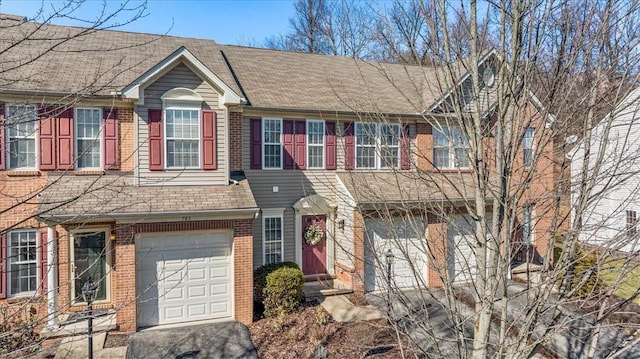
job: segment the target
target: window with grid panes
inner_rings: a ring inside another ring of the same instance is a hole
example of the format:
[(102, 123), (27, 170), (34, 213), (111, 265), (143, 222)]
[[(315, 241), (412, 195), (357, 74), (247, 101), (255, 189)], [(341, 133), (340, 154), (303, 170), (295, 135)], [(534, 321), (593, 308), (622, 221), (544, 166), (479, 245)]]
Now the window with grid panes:
[(165, 108), (166, 158), (167, 168), (200, 168), (200, 109), (186, 108)]

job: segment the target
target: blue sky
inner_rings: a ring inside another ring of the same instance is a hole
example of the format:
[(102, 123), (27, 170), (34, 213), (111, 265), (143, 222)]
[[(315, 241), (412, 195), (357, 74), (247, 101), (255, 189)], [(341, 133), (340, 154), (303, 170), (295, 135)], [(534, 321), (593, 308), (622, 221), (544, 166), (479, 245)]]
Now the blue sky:
[[(250, 0), (227, 1), (163, 0), (148, 0), (147, 7), (147, 16), (120, 29), (126, 31), (156, 33), (166, 33), (170, 35), (212, 39), (219, 43), (227, 44), (260, 45), (266, 37), (279, 34), (285, 32), (290, 24), (288, 20), (293, 14), (293, 0), (268, 0), (264, 1)], [(30, 18), (34, 17), (42, 6), (48, 11), (53, 6), (59, 6), (61, 1), (23, 0), (0, 0), (0, 12), (26, 16)], [(102, 1), (88, 0), (76, 14), (85, 18), (93, 16), (102, 7)], [(77, 25), (69, 20), (61, 20), (53, 21), (58, 24)], [(122, 1), (107, 0), (108, 6), (115, 6)]]

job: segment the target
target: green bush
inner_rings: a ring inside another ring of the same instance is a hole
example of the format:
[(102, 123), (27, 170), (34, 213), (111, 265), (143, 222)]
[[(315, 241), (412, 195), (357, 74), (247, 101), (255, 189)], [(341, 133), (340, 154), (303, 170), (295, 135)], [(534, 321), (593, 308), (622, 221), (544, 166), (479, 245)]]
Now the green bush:
[(254, 270), (254, 300), (259, 303), (263, 304), (264, 297), (263, 293), (267, 283), (267, 276), (274, 271), (280, 268), (292, 268), (299, 269), (299, 266), (294, 262), (279, 262), (277, 263), (272, 263), (261, 266)]
[(304, 299), (303, 287), (304, 281), (304, 277), (302, 271), (297, 268), (284, 267), (278, 269), (267, 275), (267, 283), (264, 289), (264, 315), (268, 317), (277, 315), (283, 312), (290, 312), (298, 308)]
[(572, 283), (572, 288), (580, 286), (576, 291), (576, 296), (586, 297), (591, 296), (601, 291), (602, 287), (602, 281), (599, 272), (598, 255), (595, 251), (584, 248), (578, 248), (576, 255), (576, 259), (574, 269), (574, 275)]

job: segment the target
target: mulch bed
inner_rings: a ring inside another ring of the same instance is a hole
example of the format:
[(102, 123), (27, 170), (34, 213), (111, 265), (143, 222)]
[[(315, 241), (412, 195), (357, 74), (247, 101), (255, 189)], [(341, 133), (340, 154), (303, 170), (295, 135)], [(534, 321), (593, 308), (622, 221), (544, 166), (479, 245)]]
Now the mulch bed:
[[(332, 321), (329, 314), (320, 305), (312, 303), (306, 305), (297, 311), (282, 318), (266, 318), (255, 321), (249, 328), (253, 340), (261, 359), (280, 358), (284, 359), (315, 358), (400, 358), (400, 350), (395, 332), (384, 319), (351, 323), (340, 323)], [(407, 343), (403, 343), (406, 356)]]

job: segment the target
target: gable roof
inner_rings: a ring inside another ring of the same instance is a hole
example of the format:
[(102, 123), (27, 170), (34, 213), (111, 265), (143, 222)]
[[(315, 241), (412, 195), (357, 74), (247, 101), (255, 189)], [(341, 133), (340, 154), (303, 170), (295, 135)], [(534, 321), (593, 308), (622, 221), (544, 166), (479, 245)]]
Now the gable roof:
[[(336, 111), (420, 115), (441, 97), (455, 78), (466, 72), (461, 61), (456, 62), (454, 70), (364, 61), (343, 57), (291, 52), (217, 44), (211, 40), (176, 37), (108, 30), (96, 30), (74, 27), (18, 21), (14, 18), (0, 16), (0, 52), (3, 56), (0, 71), (0, 93), (59, 94), (83, 94), (96, 96), (132, 96), (145, 80), (153, 79), (155, 74), (179, 59), (190, 64), (225, 93), (232, 94), (229, 103), (238, 103), (239, 97), (245, 97), (251, 107), (321, 111)], [(25, 39), (25, 33), (33, 34)]]

